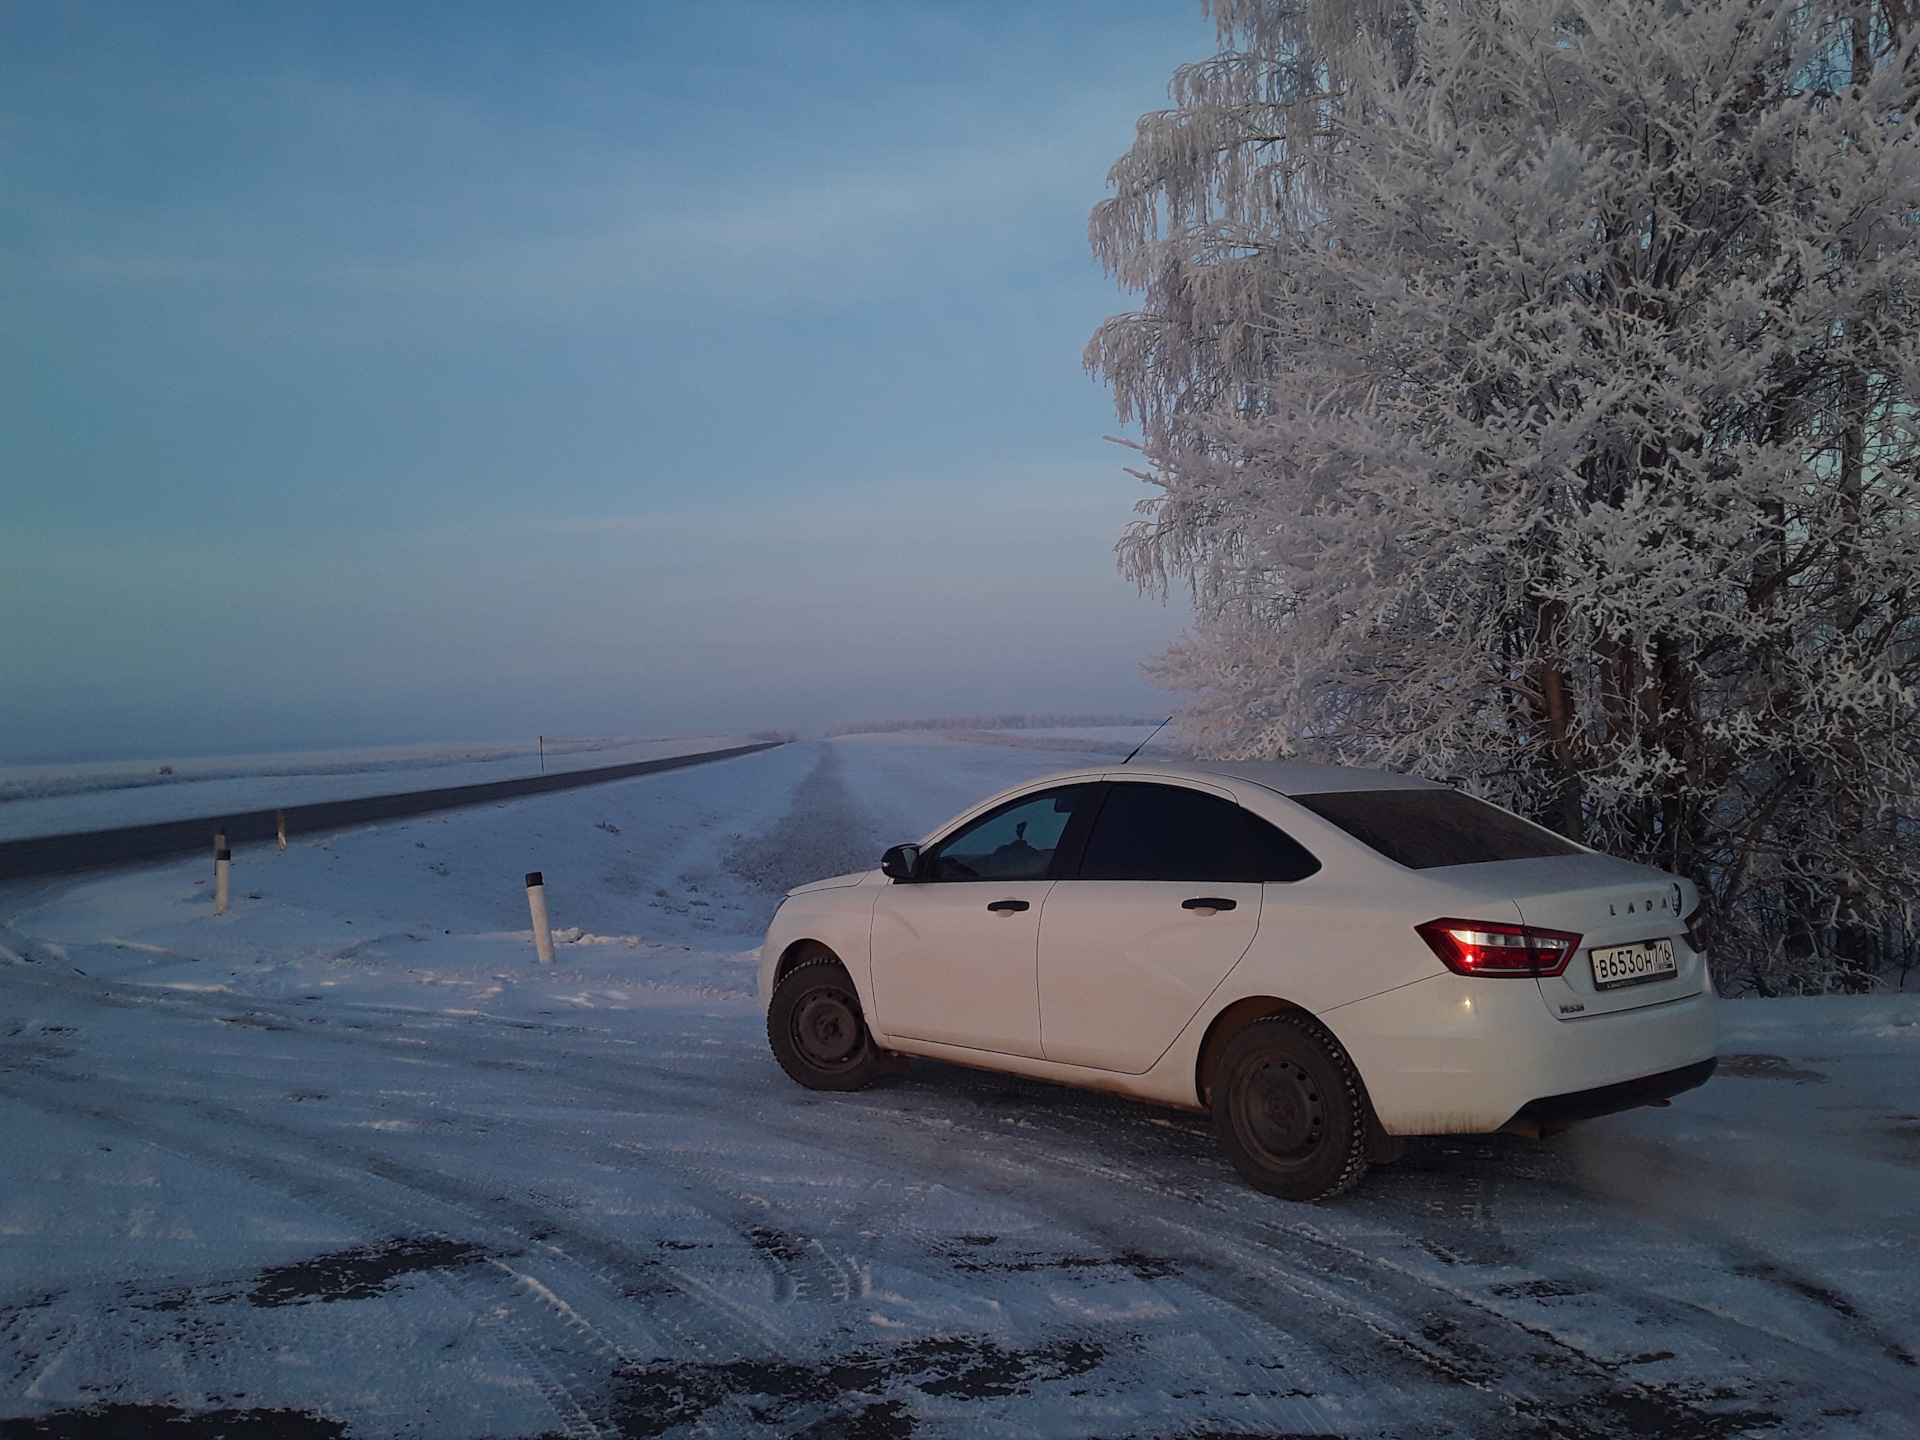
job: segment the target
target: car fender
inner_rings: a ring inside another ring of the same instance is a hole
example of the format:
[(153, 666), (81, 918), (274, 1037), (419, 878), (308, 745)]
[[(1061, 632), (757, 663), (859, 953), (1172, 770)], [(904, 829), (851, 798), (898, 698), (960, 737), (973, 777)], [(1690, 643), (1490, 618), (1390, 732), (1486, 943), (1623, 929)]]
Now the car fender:
[(758, 972), (758, 992), (763, 1013), (769, 1005), (782, 966), (797, 946), (810, 941), (824, 946), (840, 959), (852, 981), (864, 1009), (871, 1013), (873, 1004), (870, 946), (873, 905), (885, 878), (876, 870), (849, 884), (807, 887), (789, 894), (773, 916), (761, 948)]

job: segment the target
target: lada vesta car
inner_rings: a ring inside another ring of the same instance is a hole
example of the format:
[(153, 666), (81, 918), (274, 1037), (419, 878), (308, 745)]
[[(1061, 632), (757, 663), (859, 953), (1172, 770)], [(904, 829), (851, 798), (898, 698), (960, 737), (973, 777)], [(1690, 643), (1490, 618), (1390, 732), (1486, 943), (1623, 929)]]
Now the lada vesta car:
[(769, 926), (758, 973), (772, 1050), (790, 1077), (815, 1090), (856, 1090), (915, 1054), (1207, 1112), (1232, 1163), (1255, 1188), (1295, 1201), (1333, 1196), (1397, 1153), (1403, 1136), (1514, 1131), (1539, 1137), (1588, 1117), (1655, 1103), (1704, 1083), (1714, 1068), (1718, 1026), (1693, 883), (1596, 852), (1448, 786), (1386, 772), (1290, 763), (1197, 762), (1090, 768), (1031, 781), (986, 800), (918, 843), (889, 849), (878, 870), (820, 881), (791, 891)]

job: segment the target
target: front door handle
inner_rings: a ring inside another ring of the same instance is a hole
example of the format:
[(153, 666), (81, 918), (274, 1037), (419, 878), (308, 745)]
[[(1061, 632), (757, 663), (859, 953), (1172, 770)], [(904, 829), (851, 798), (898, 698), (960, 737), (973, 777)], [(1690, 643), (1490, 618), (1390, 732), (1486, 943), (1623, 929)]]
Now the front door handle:
[(1191, 911), (1203, 911), (1213, 912), (1234, 910), (1238, 902), (1230, 898), (1222, 897), (1201, 896), (1188, 899), (1182, 902), (1182, 908)]
[(1030, 907), (1030, 903), (1024, 900), (1012, 899), (1003, 899), (988, 903), (987, 908), (990, 912), (999, 913), (1013, 913), (1027, 911)]

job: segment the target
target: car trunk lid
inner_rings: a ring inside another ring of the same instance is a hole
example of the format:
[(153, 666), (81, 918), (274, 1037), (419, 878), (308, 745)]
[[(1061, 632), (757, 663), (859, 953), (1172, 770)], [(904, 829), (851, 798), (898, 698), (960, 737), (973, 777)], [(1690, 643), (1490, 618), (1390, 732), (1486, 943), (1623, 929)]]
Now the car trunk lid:
[[(1706, 984), (1704, 959), (1687, 944), (1685, 918), (1694, 902), (1692, 887), (1650, 869), (1638, 868), (1641, 876), (1627, 882), (1515, 896), (1527, 925), (1580, 934), (1581, 941), (1562, 974), (1537, 980), (1543, 1001), (1558, 1019), (1572, 1021), (1651, 1006), (1698, 994)], [(1662, 973), (1669, 954), (1673, 963), (1672, 973)]]
[[(1546, 1009), (1558, 1019), (1571, 1022), (1656, 1005), (1700, 993), (1707, 986), (1705, 959), (1685, 939), (1686, 917), (1699, 902), (1696, 887), (1656, 869), (1593, 852), (1583, 854), (1471, 865), (1424, 872), (1469, 895), (1485, 896), (1484, 902), (1463, 898), (1462, 905), (1480, 904), (1486, 919), (1498, 918), (1491, 906), (1501, 899), (1516, 903), (1525, 926), (1577, 934), (1582, 938), (1561, 975), (1536, 980)], [(1592, 954), (1658, 941), (1671, 943), (1675, 974), (1604, 987), (1596, 981)]]

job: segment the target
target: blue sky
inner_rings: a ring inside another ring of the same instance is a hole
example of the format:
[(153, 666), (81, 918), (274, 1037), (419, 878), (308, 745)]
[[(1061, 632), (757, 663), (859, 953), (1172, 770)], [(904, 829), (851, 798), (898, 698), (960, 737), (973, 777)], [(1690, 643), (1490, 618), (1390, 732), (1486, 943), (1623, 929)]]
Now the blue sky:
[(1000, 708), (1149, 710), (1166, 703), (1137, 670), (1187, 618), (1116, 576), (1111, 548), (1143, 488), (1124, 473), (1109, 396), (1080, 370), (1080, 351), (1099, 318), (1129, 303), (1089, 259), (1084, 222), (1139, 113), (1161, 106), (1173, 67), (1211, 52), (1212, 28), (1194, 3), (879, 4), (89, 3), (0, 0), (0, 758), (773, 725)]

